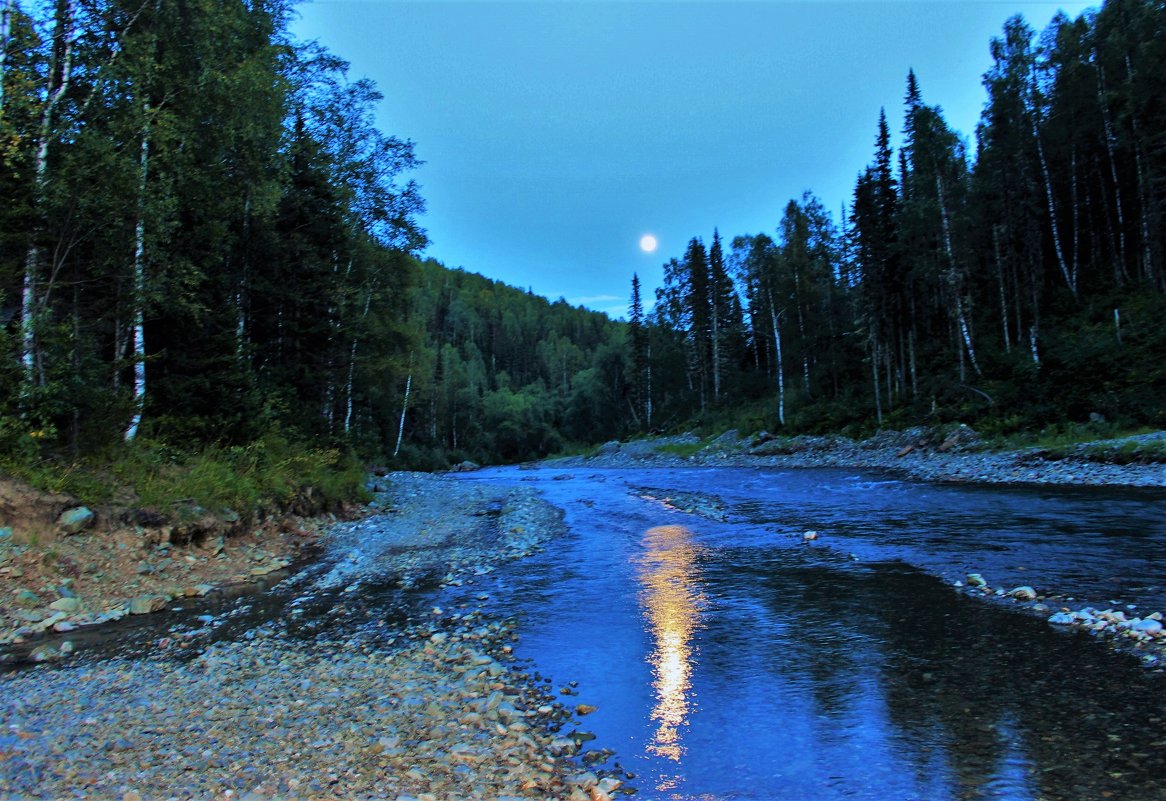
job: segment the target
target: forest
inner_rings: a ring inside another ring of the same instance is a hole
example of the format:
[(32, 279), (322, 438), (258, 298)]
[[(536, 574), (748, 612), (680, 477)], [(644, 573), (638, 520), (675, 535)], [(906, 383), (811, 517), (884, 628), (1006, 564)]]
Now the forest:
[(852, 203), (837, 222), (810, 192), (776, 207), (772, 232), (732, 235), (701, 232), (665, 267), (666, 281), (651, 300), (633, 275), (626, 322), (422, 259), (426, 239), (414, 144), (376, 129), (377, 86), (350, 76), (344, 59), (289, 34), (293, 5), (285, 0), (53, 0), (43, 3), (0, 0), (0, 453), (11, 459), (74, 459), (144, 440), (186, 448), (251, 443), (271, 434), (415, 467), (438, 468), (463, 459), (511, 462), (641, 433), (692, 426), (861, 434), (875, 429), (960, 420), (1000, 435), (1089, 420), (1166, 426), (1166, 285), (1162, 213), (1166, 182), (1166, 5), (1148, 0), (1113, 0), (1075, 20), (1061, 15), (1039, 34), (1016, 16), (990, 44), (994, 65), (982, 78), (988, 96), (972, 145), (926, 99), (926, 77), (906, 72), (906, 126), (896, 151), (885, 115), (873, 122), (873, 160), (858, 172)]
[(644, 315), (636, 281), (631, 306), (632, 394), (652, 421), (676, 416), (735, 420), (746, 429), (870, 433), (875, 427), (965, 421), (997, 436), (1078, 423), (1166, 426), (1166, 317), (1162, 211), (1166, 184), (1166, 5), (1142, 0), (1113, 0), (1073, 21), (1061, 13), (1039, 34), (1016, 16), (990, 44), (993, 67), (981, 78), (988, 95), (971, 147), (926, 100), (923, 80), (908, 70), (904, 96), (906, 124), (896, 153), (884, 112), (874, 127), (874, 158), (858, 175), (851, 204), (838, 223), (811, 193), (787, 202), (773, 233), (736, 236), (726, 243), (715, 229), (709, 244), (694, 236), (682, 257), (670, 261), (652, 313)]

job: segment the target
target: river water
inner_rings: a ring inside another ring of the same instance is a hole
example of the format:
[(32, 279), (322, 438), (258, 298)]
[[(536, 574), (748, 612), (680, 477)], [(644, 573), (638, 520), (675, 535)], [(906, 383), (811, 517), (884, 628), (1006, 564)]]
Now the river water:
[[(565, 509), (570, 532), (540, 554), (493, 573), (464, 592), (488, 590), (498, 611), (521, 621), (515, 654), (543, 675), (578, 679), (578, 694), (561, 700), (599, 707), (581, 723), (597, 737), (587, 748), (610, 748), (643, 797), (655, 799), (921, 799), (1166, 799), (1166, 680), (1087, 635), (1058, 631), (1041, 619), (955, 592), (950, 584), (970, 570), (982, 573), (995, 586), (1025, 584), (1074, 596), (1074, 608), (1088, 602), (1166, 610), (1161, 554), (1166, 538), (1166, 505), (1161, 494), (976, 488), (927, 485), (850, 470), (702, 469), (615, 470), (493, 469), (467, 475), (467, 482), (533, 482), (549, 501)], [(705, 516), (677, 511), (666, 500), (676, 492), (705, 493), (724, 500), (723, 513)]]

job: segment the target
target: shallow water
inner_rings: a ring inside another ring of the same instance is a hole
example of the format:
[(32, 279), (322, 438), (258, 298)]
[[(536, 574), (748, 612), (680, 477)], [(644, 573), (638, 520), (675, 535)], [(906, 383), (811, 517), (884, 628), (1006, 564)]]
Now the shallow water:
[[(1166, 799), (1166, 682), (1090, 637), (1055, 630), (1044, 621), (956, 594), (949, 581), (975, 569), (996, 585), (1029, 584), (1086, 599), (1134, 604), (1141, 610), (1166, 607), (1158, 558), (1166, 538), (1161, 494), (964, 488), (918, 484), (847, 470), (698, 469), (684, 470), (489, 470), (462, 479), (489, 482), (533, 481), (549, 500), (566, 509), (570, 533), (539, 555), (494, 573), (466, 592), (488, 588), (497, 609), (522, 621), (516, 654), (542, 674), (579, 680), (579, 694), (561, 700), (600, 707), (580, 724), (598, 737), (586, 747), (612, 749), (643, 797), (669, 799)], [(716, 494), (728, 504), (723, 522), (677, 511), (632, 490), (642, 486)], [(809, 528), (821, 538), (808, 546), (800, 537)]]

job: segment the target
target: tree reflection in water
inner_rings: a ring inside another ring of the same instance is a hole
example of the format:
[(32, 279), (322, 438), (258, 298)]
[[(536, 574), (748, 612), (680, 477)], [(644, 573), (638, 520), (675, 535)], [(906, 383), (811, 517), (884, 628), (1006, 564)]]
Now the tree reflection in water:
[[(642, 588), (640, 595), (654, 642), (648, 658), (652, 669), (655, 700), (650, 716), (656, 725), (648, 752), (680, 764), (685, 751), (682, 736), (692, 709), (691, 683), (694, 660), (693, 636), (701, 624), (701, 611), (704, 605), (697, 562), (699, 548), (693, 543), (693, 532), (681, 526), (669, 525), (649, 529), (643, 536), (645, 551), (640, 558), (637, 572)], [(657, 790), (674, 789), (677, 779), (661, 775)]]

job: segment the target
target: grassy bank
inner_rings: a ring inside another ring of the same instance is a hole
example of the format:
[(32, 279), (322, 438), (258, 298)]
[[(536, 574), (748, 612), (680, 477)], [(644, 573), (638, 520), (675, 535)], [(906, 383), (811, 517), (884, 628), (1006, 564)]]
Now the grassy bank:
[(68, 495), (87, 505), (151, 510), (165, 516), (179, 518), (206, 510), (230, 510), (242, 516), (288, 511), (306, 514), (334, 509), (350, 502), (365, 500), (364, 468), (354, 457), (338, 449), (309, 446), (272, 433), (245, 445), (210, 445), (199, 448), (181, 448), (154, 440), (141, 440), (78, 457), (65, 456), (37, 442), (37, 431), (23, 435), (27, 441), (0, 456), (0, 472), (20, 481), (41, 492)]

